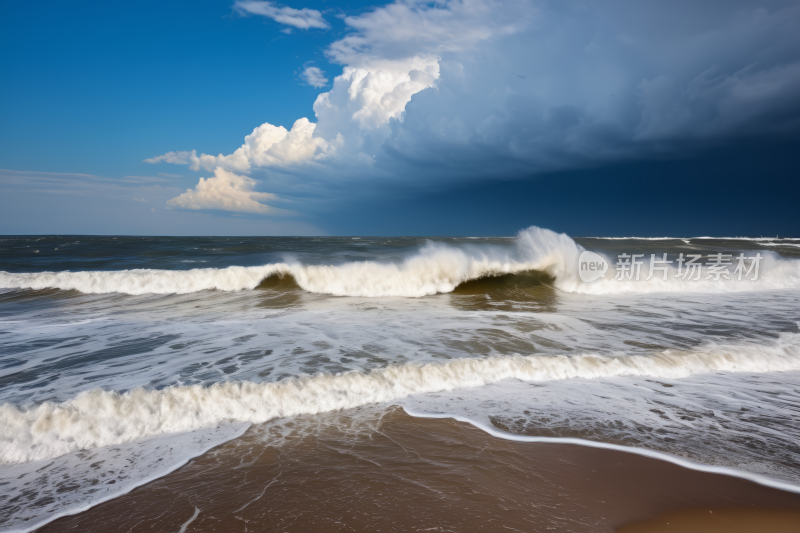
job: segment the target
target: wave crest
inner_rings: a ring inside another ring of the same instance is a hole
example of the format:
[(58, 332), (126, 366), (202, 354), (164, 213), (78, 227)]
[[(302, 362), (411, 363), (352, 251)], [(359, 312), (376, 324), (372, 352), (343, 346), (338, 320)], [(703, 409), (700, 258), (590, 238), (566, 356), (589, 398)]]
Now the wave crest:
[(46, 403), (26, 409), (7, 404), (0, 405), (0, 423), (5, 429), (0, 436), (0, 463), (27, 462), (61, 455), (78, 450), (118, 444), (152, 436), (214, 426), (224, 421), (259, 422), (301, 414), (311, 414), (397, 400), (413, 394), (447, 391), (481, 386), (510, 378), (532, 381), (545, 381), (578, 378), (594, 379), (618, 376), (646, 376), (676, 378), (711, 372), (774, 372), (800, 369), (800, 334), (783, 334), (774, 345), (712, 345), (690, 352), (665, 351), (647, 356), (622, 355), (614, 357), (586, 354), (578, 356), (512, 356), (460, 359), (438, 364), (405, 364), (373, 371), (305, 376), (272, 383), (227, 382), (206, 386), (177, 386), (159, 390), (136, 389), (125, 393), (101, 390), (88, 391), (65, 403)]
[(579, 254), (585, 249), (567, 235), (536, 227), (532, 227), (518, 233), (512, 249), (484, 246), (457, 247), (429, 242), (415, 254), (398, 263), (383, 263), (371, 261), (353, 262), (337, 265), (307, 265), (295, 262), (285, 262), (252, 267), (205, 268), (179, 271), (143, 269), (114, 271), (16, 273), (0, 272), (0, 289), (71, 289), (86, 293), (165, 294), (182, 294), (208, 290), (235, 291), (253, 289), (271, 276), (292, 276), (298, 285), (306, 291), (339, 296), (372, 297), (392, 296), (415, 297), (451, 292), (459, 285), (476, 279), (533, 271), (541, 272), (554, 279), (554, 287), (569, 292), (600, 294), (657, 292), (735, 292), (770, 289), (800, 288), (800, 261), (778, 259), (770, 255), (765, 256), (759, 281), (684, 281), (676, 279), (674, 267), (665, 282), (659, 275), (646, 282), (647, 267), (642, 269), (642, 281), (617, 281), (613, 279), (613, 268), (606, 278), (589, 284), (580, 281), (577, 270)]
[(577, 251), (577, 245), (569, 237), (538, 228), (532, 228), (520, 233), (518, 244), (523, 254), (489, 248), (462, 249), (436, 243), (428, 243), (416, 254), (399, 263), (354, 262), (337, 265), (305, 265), (298, 263), (278, 263), (255, 267), (233, 266), (219, 269), (211, 268), (176, 271), (143, 269), (114, 271), (16, 273), (0, 272), (0, 288), (21, 289), (73, 289), (84, 293), (181, 294), (214, 289), (228, 291), (254, 289), (265, 279), (275, 275), (291, 275), (305, 291), (342, 296), (359, 296), (366, 297), (389, 296), (416, 297), (449, 292), (462, 283), (484, 277), (517, 273), (528, 270), (543, 270), (562, 265), (564, 245)]

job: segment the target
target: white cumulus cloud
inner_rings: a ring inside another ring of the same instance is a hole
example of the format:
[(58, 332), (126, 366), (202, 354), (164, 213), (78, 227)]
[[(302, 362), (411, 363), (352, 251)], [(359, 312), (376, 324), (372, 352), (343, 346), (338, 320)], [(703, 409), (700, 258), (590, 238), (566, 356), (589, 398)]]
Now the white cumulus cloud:
[(144, 160), (148, 163), (167, 163), (188, 165), (193, 170), (212, 170), (218, 166), (234, 172), (248, 173), (252, 168), (291, 165), (315, 160), (324, 161), (337, 154), (342, 158), (370, 159), (389, 134), (388, 123), (390, 119), (402, 119), (404, 108), (413, 95), (427, 88), (433, 87), (439, 75), (437, 57), (419, 57), (385, 62), (370, 68), (345, 67), (343, 74), (334, 79), (332, 91), (319, 95), (313, 106), (318, 122), (313, 124), (306, 118), (298, 119), (290, 130), (266, 122), (245, 137), (244, 144), (230, 155), (198, 154), (194, 151), (175, 151)]
[(287, 165), (312, 159), (317, 155), (323, 158), (327, 150), (333, 150), (335, 147), (321, 139), (313, 137), (316, 124), (309, 122), (305, 117), (296, 121), (291, 130), (265, 123), (255, 128), (244, 140), (244, 144), (233, 153), (228, 155), (220, 154), (216, 156), (205, 154), (198, 155), (196, 151), (169, 152), (164, 155), (144, 160), (148, 163), (164, 162), (189, 165), (190, 169), (197, 171), (202, 169), (211, 171), (219, 167), (235, 172), (247, 172), (253, 167), (266, 167), (276, 165)]
[(201, 177), (194, 190), (190, 189), (166, 203), (170, 206), (184, 209), (195, 210), (209, 209), (273, 215), (286, 215), (294, 212), (269, 206), (259, 202), (261, 201), (280, 200), (275, 194), (255, 191), (256, 181), (249, 177), (238, 175), (221, 168), (215, 168), (214, 177), (206, 179)]
[(325, 29), (331, 27), (319, 11), (307, 8), (299, 9), (295, 9), (287, 6), (279, 7), (274, 2), (266, 1), (245, 0), (243, 1), (238, 1), (234, 4), (234, 8), (241, 14), (250, 14), (261, 15), (272, 19), (279, 23), (301, 29), (308, 29), (312, 28)]
[[(344, 20), (356, 32), (332, 44), (327, 53), (334, 61), (344, 64), (343, 73), (334, 79), (331, 91), (319, 95), (314, 104), (316, 124), (305, 118), (297, 120), (291, 130), (267, 123), (255, 128), (238, 150), (228, 155), (198, 154), (194, 151), (174, 151), (144, 160), (149, 163), (188, 164), (192, 170), (223, 168), (235, 172), (247, 173), (253, 168), (291, 165), (309, 161), (330, 162), (334, 160), (371, 161), (390, 133), (389, 123), (392, 119), (402, 121), (405, 108), (412, 96), (435, 85), (440, 74), (438, 53), (449, 50), (466, 50), (480, 41), (515, 32), (525, 17), (519, 0), (503, 6), (491, 0), (455, 0), (442, 7), (433, 7), (423, 4), (392, 4), (357, 17), (349, 17)], [(276, 8), (267, 2), (237, 2), (237, 9), (272, 17)], [(301, 74), (310, 85), (321, 87), (328, 81), (319, 67), (309, 66)]]
[(309, 85), (316, 88), (320, 88), (326, 86), (329, 80), (325, 77), (325, 73), (319, 67), (313, 66), (308, 66), (301, 72), (301, 78)]

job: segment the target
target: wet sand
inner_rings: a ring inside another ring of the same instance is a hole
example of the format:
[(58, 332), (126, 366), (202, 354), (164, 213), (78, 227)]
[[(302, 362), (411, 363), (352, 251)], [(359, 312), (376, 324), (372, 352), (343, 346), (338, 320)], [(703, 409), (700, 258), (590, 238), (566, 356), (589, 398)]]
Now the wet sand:
[(657, 518), (627, 525), (618, 530), (621, 533), (746, 533), (754, 532), (777, 533), (797, 533), (800, 529), (800, 512), (753, 509), (707, 509), (703, 508), (678, 511), (665, 514)]
[[(252, 428), (242, 437), (212, 450), (171, 474), (78, 515), (61, 518), (41, 528), (40, 532), (213, 532), (278, 531), (282, 532), (537, 531), (646, 533), (668, 531), (716, 531), (711, 521), (731, 517), (739, 529), (727, 528), (718, 531), (800, 531), (800, 496), (726, 476), (695, 472), (664, 462), (622, 452), (567, 445), (518, 443), (494, 438), (467, 424), (446, 420), (416, 419), (395, 408), (381, 417), (355, 412), (302, 417)], [(669, 520), (683, 525), (675, 529)]]

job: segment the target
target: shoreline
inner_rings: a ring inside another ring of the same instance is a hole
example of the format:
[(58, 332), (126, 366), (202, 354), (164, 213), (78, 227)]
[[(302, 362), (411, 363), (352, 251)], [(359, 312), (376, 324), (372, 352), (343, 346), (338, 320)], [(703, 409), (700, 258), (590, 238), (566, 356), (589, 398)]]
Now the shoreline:
[[(109, 531), (250, 531), (259, 530), (386, 531), (441, 530), (477, 531), (510, 527), (551, 527), (565, 531), (613, 531), (668, 514), (695, 509), (734, 509), (773, 513), (800, 513), (800, 495), (760, 485), (745, 479), (687, 469), (677, 464), (616, 449), (568, 444), (518, 442), (498, 438), (464, 421), (416, 418), (397, 408), (366, 421), (356, 412), (328, 413), (253, 427), (242, 436), (218, 446), (163, 477), (75, 515), (61, 517), (35, 530), (44, 533)], [(626, 532), (651, 531), (646, 529), (622, 529)]]
[(430, 413), (415, 411), (407, 407), (403, 406), (404, 411), (410, 416), (418, 418), (443, 419), (450, 419), (469, 424), (497, 438), (512, 441), (528, 443), (557, 444), (567, 444), (623, 452), (667, 462), (691, 470), (704, 473), (723, 475), (752, 482), (766, 487), (796, 494), (800, 494), (800, 485), (791, 482), (738, 469), (723, 466), (709, 465), (668, 453), (649, 449), (578, 438), (534, 436), (513, 433), (499, 429), (460, 415)]

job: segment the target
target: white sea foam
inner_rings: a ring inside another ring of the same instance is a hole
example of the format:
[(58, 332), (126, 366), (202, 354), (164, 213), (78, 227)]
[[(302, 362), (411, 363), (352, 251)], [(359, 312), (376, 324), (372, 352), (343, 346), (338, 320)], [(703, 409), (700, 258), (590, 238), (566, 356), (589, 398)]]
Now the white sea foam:
[(588, 239), (609, 240), (648, 240), (652, 241), (669, 240), (684, 240), (687, 238), (675, 237), (636, 237), (632, 236), (630, 237), (583, 237)]
[[(694, 239), (701, 240), (730, 240), (753, 241), (760, 241), (773, 240), (776, 238), (770, 237), (761, 237), (757, 238), (745, 237), (714, 237), (710, 236), (688, 237), (639, 237), (631, 236), (629, 237), (583, 237), (586, 238), (605, 240), (648, 240), (652, 241), (667, 240), (690, 240)], [(799, 239), (790, 239), (794, 241)]]
[(183, 294), (206, 290), (216, 289), (230, 291), (255, 288), (262, 280), (271, 275), (289, 273), (288, 266), (284, 264), (272, 264), (258, 267), (247, 267), (233, 266), (222, 269), (210, 268), (186, 270), (165, 270), (141, 269), (114, 271), (98, 271), (19, 273), (0, 272), (0, 287), (5, 288), (30, 289), (39, 289), (54, 288), (99, 294), (116, 292), (135, 295), (148, 294)]
[[(764, 241), (777, 239), (780, 237), (760, 237), (756, 238), (752, 237), (721, 237), (703, 236), (698, 237), (693, 237), (692, 239), (717, 240), (732, 240), (753, 241), (755, 242), (760, 241)], [(796, 239), (789, 239), (792, 240), (798, 240)]]
[(759, 242), (758, 244), (765, 246), (785, 246), (800, 247), (800, 243), (777, 242), (776, 242)]
[(0, 405), (0, 425), (5, 428), (0, 437), (0, 462), (15, 463), (46, 459), (79, 450), (124, 443), (147, 437), (213, 426), (224, 421), (260, 423), (271, 419), (301, 414), (311, 414), (395, 400), (414, 394), (476, 387), (510, 378), (532, 381), (546, 381), (579, 378), (595, 379), (619, 376), (647, 376), (675, 378), (710, 372), (774, 372), (800, 369), (800, 334), (784, 334), (772, 345), (712, 345), (690, 352), (666, 351), (646, 356), (619, 355), (614, 357), (589, 354), (575, 356), (513, 356), (460, 359), (440, 364), (404, 364), (364, 373), (321, 374), (289, 379), (275, 383), (225, 382), (207, 386), (177, 386), (159, 390), (136, 389), (125, 393), (102, 390), (88, 391), (65, 403), (46, 403), (26, 409), (7, 404)]
[(671, 266), (666, 282), (658, 274), (647, 282), (647, 260), (642, 270), (641, 281), (618, 281), (613, 279), (613, 270), (603, 279), (590, 284), (582, 283), (577, 275), (578, 257), (583, 248), (568, 236), (532, 226), (518, 234), (513, 248), (493, 246), (476, 246), (458, 247), (430, 242), (413, 255), (398, 263), (383, 263), (371, 261), (353, 262), (336, 265), (307, 265), (295, 262), (277, 263), (254, 267), (233, 266), (221, 269), (209, 268), (178, 271), (145, 269), (114, 271), (16, 273), (0, 272), (0, 289), (38, 289), (53, 288), (77, 290), (85, 293), (168, 294), (182, 294), (214, 289), (228, 291), (255, 289), (263, 279), (273, 275), (291, 275), (301, 288), (311, 292), (341, 296), (373, 297), (390, 296), (415, 297), (450, 292), (464, 282), (485, 277), (532, 271), (546, 272), (555, 278), (555, 286), (563, 291), (597, 294), (667, 292), (738, 292), (760, 290), (800, 288), (800, 261), (779, 258), (770, 254), (764, 257), (758, 281), (708, 280), (705, 273), (699, 281), (682, 280), (676, 277), (677, 270)]
[[(128, 492), (137, 487), (164, 476), (214, 447), (239, 436), (250, 426), (246, 423), (220, 425), (179, 434), (168, 434), (115, 446), (75, 452), (57, 458), (21, 464), (5, 465), (0, 470), (0, 501), (17, 503), (0, 509), (0, 531), (22, 533), (32, 531), (62, 516), (78, 513)], [(64, 490), (64, 480), (68, 480), (69, 490)]]

